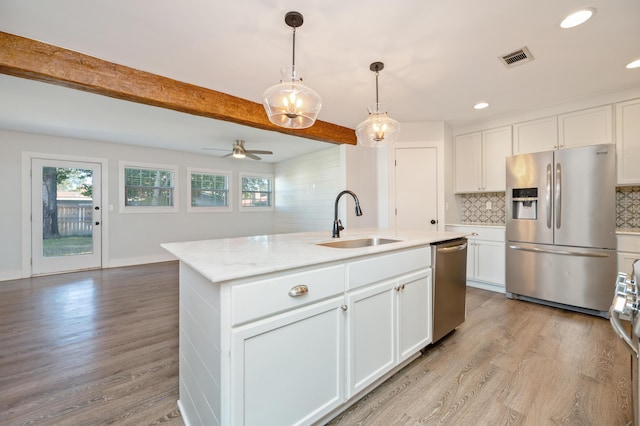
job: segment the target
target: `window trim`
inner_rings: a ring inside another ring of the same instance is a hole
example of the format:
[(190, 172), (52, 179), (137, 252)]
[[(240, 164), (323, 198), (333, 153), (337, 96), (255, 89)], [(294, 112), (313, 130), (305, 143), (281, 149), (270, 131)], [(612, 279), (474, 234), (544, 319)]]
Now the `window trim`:
[[(119, 160), (119, 213), (175, 213), (179, 212), (179, 169), (177, 165), (173, 165), (153, 163), (148, 163)], [(125, 199), (126, 195), (125, 186), (125, 168), (137, 168), (157, 170), (170, 171), (173, 173), (173, 206), (125, 206)]]
[[(273, 174), (266, 173), (250, 172), (239, 172), (238, 188), (239, 192), (239, 199), (238, 204), (240, 212), (260, 212), (275, 211), (275, 179)], [(250, 207), (242, 205), (242, 193), (243, 195), (242, 182), (244, 177), (258, 177), (269, 178), (271, 181), (271, 205), (268, 207)]]
[[(233, 204), (234, 200), (233, 193), (233, 183), (232, 172), (229, 170), (211, 169), (196, 167), (187, 167), (187, 212), (194, 213), (200, 213), (209, 212), (222, 213), (233, 212)], [(202, 207), (192, 206), (192, 189), (191, 184), (192, 180), (191, 177), (193, 173), (223, 176), (227, 176), (227, 199), (228, 205), (218, 207), (210, 206)]]

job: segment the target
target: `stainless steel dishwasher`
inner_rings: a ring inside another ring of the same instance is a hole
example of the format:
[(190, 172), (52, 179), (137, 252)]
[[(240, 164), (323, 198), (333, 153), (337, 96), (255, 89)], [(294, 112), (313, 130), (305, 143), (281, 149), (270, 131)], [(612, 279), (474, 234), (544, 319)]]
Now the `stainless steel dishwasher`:
[(434, 343), (452, 331), (465, 321), (466, 314), (466, 307), (465, 303), (466, 293), (467, 242), (466, 237), (432, 244), (433, 290), (433, 337), (432, 342)]

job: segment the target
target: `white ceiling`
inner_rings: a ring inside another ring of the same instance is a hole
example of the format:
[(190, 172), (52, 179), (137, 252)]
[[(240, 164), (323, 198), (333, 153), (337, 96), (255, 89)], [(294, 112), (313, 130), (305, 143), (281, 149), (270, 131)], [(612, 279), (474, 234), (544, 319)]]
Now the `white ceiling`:
[[(313, 0), (175, 1), (171, 0), (99, 1), (0, 0), (0, 30), (52, 44), (127, 66), (259, 102), (265, 89), (279, 81), (279, 68), (291, 64), (291, 30), (284, 22), (284, 13), (294, 9), (304, 14), (305, 23), (296, 32), (296, 65), (306, 70), (305, 82), (322, 96), (323, 106), (319, 119), (352, 128), (367, 117), (366, 106), (375, 101), (375, 78), (368, 65), (375, 60), (386, 63), (380, 75), (380, 101), (387, 104), (389, 115), (401, 122), (442, 120), (454, 127), (624, 89), (640, 86), (640, 69), (628, 70), (624, 65), (640, 57), (640, 2), (636, 0), (543, 0), (516, 1), (498, 0)], [(248, 149), (271, 149), (276, 154), (263, 160), (277, 161), (327, 146), (322, 143), (122, 101), (8, 76), (0, 76), (0, 128), (5, 128), (201, 152), (204, 146), (230, 149), (234, 139), (245, 139)], [(565, 15), (583, 7), (596, 7), (596, 15), (583, 26), (563, 31), (558, 24)], [(508, 70), (497, 58), (527, 45), (535, 60)], [(480, 100), (492, 104), (487, 110), (476, 111), (471, 107)], [(212, 156), (225, 152), (207, 151)]]

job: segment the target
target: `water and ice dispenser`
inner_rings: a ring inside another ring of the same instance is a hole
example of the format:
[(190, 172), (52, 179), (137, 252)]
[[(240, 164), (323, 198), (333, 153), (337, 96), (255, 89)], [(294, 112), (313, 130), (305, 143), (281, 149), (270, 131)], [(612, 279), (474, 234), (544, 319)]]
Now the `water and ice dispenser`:
[(513, 204), (512, 209), (513, 219), (524, 219), (535, 220), (537, 219), (538, 197), (538, 188), (514, 188), (512, 191), (512, 202)]

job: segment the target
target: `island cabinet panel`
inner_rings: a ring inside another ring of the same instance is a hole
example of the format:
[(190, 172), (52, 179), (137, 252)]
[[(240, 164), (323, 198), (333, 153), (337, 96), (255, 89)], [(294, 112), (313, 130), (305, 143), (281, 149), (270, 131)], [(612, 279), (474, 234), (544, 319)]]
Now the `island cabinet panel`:
[(310, 304), (344, 292), (345, 288), (345, 268), (343, 264), (330, 267), (313, 269), (309, 271), (300, 272), (272, 278), (234, 285), (231, 289), (232, 314), (232, 326), (252, 320)]
[(362, 287), (347, 293), (347, 357), (348, 363), (347, 380), (347, 398), (351, 398), (374, 383), (397, 365), (408, 359), (432, 341), (432, 297), (431, 270), (424, 268), (417, 272), (401, 275), (393, 279)]
[(232, 338), (233, 414), (231, 425), (287, 425), (310, 424), (344, 402), (343, 378), (344, 370), (344, 314), (341, 307), (344, 298), (338, 297), (276, 316), (276, 317), (234, 329)]
[(431, 248), (427, 244), (371, 254), (366, 253), (320, 264), (216, 282), (202, 275), (184, 262), (180, 262), (180, 410), (186, 425), (307, 425), (325, 422), (418, 356), (420, 350), (432, 341), (432, 316)]
[(372, 256), (360, 261), (351, 262), (347, 265), (349, 278), (347, 285), (348, 289), (353, 289), (402, 274), (430, 266), (431, 262), (431, 247), (425, 247), (421, 248), (389, 254)]

